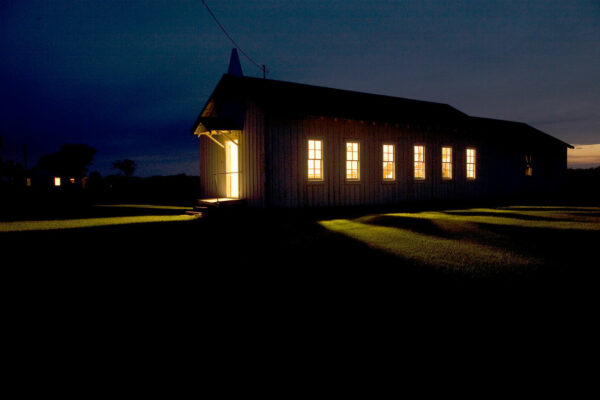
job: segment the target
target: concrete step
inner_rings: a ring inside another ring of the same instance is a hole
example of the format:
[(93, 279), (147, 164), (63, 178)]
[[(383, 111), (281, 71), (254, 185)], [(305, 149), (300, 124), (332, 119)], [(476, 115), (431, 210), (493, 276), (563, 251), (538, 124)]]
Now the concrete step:
[(197, 207), (214, 208), (236, 208), (244, 206), (246, 203), (245, 199), (220, 198), (219, 199), (215, 198), (208, 198), (206, 199), (198, 199), (197, 203), (199, 203)]
[(185, 212), (185, 214), (193, 216), (201, 216), (206, 212), (201, 211), (197, 211), (195, 208), (194, 210), (188, 211)]

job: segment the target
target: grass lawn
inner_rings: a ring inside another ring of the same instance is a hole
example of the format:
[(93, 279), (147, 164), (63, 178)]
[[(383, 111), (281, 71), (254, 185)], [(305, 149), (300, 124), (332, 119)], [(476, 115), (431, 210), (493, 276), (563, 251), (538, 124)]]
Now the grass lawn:
[(96, 205), (82, 210), (78, 208), (67, 212), (66, 217), (64, 208), (59, 214), (48, 213), (38, 220), (38, 216), (14, 218), (8, 221), (0, 221), (0, 233), (32, 231), (58, 230), (134, 224), (182, 221), (188, 221), (196, 218), (182, 213), (194, 209), (190, 207), (153, 205), (129, 204), (109, 204), (107, 205)]
[(384, 286), (389, 294), (422, 287), (430, 291), (451, 288), (525, 287), (572, 288), (595, 281), (597, 247), (600, 242), (600, 207), (524, 206), (368, 214), (330, 218), (321, 214), (250, 213), (196, 218), (185, 215), (187, 208), (146, 205), (104, 205), (76, 211), (71, 218), (63, 212), (58, 220), (51, 217), (28, 220), (0, 222), (0, 237), (5, 275), (17, 279), (29, 287), (64, 287), (70, 281), (69, 290), (90, 290), (104, 297), (109, 293), (168, 293), (173, 296), (233, 290), (259, 295), (265, 290), (286, 292), (292, 287), (304, 296), (316, 291), (353, 293), (376, 292)]
[[(596, 304), (581, 295), (597, 293), (597, 249), (600, 242), (600, 207), (511, 207), (407, 212), (401, 209), (383, 213), (303, 214), (258, 212), (189, 218), (184, 209), (143, 205), (117, 205), (76, 209), (0, 222), (1, 278), (3, 289), (5, 330), (12, 336), (6, 345), (14, 347), (25, 364), (42, 357), (52, 369), (70, 353), (75, 367), (82, 365), (80, 360), (104, 360), (111, 369), (123, 367), (123, 376), (129, 379), (132, 359), (153, 367), (161, 352), (195, 358), (213, 349), (222, 359), (223, 349), (264, 351), (261, 339), (275, 345), (277, 351), (312, 340), (322, 344), (325, 355), (336, 342), (351, 356), (354, 341), (364, 341), (368, 348), (389, 334), (394, 339), (381, 342), (402, 349), (455, 348), (462, 353), (466, 341), (478, 351), (512, 340), (529, 348), (562, 326), (568, 328), (575, 340), (566, 340), (570, 350), (591, 329), (578, 329), (578, 320), (595, 324)], [(550, 327), (534, 335), (525, 327), (539, 325), (540, 320), (549, 321)], [(566, 341), (562, 334), (556, 342)], [(407, 332), (415, 338), (406, 340)]]
[[(319, 221), (321, 225), (327, 229), (360, 241), (371, 247), (397, 256), (412, 263), (459, 272), (467, 272), (476, 275), (505, 272), (521, 272), (559, 263), (569, 264), (572, 251), (577, 250), (579, 258), (583, 253), (594, 259), (594, 240), (600, 238), (600, 208), (588, 207), (530, 207), (516, 206), (500, 208), (479, 208), (459, 210), (428, 211), (409, 213), (391, 213), (370, 215), (352, 219), (340, 219)], [(581, 248), (583, 243), (590, 244), (588, 248)]]
[(3, 256), (2, 275), (22, 301), (41, 302), (60, 299), (61, 307), (111, 308), (119, 315), (135, 314), (137, 308), (169, 309), (173, 312), (196, 312), (188, 308), (201, 303), (203, 309), (217, 309), (224, 304), (240, 307), (259, 298), (265, 308), (280, 304), (279, 299), (292, 299), (297, 306), (310, 303), (347, 305), (350, 301), (360, 310), (377, 299), (378, 309), (384, 304), (398, 304), (398, 296), (403, 296), (402, 304), (417, 304), (434, 299), (448, 300), (474, 292), (480, 294), (497, 293), (498, 298), (506, 300), (508, 292), (545, 293), (546, 298), (596, 292), (597, 272), (597, 249), (600, 242), (600, 207), (541, 207), (523, 206), (367, 214), (307, 214), (251, 212), (195, 218), (185, 215), (186, 208), (139, 205), (116, 205), (74, 210), (72, 217), (62, 211), (59, 219), (51, 217), (0, 222), (0, 243)]
[[(1, 280), (10, 329), (36, 353), (54, 349), (61, 354), (64, 348), (97, 348), (100, 354), (126, 355), (136, 346), (138, 357), (152, 357), (156, 342), (180, 347), (179, 352), (189, 354), (189, 342), (205, 348), (202, 337), (206, 332), (234, 344), (249, 330), (262, 333), (265, 326), (276, 336), (287, 330), (320, 337), (323, 327), (345, 321), (348, 330), (381, 332), (412, 331), (428, 321), (438, 326), (426, 329), (444, 345), (453, 345), (446, 334), (453, 332), (487, 341), (502, 320), (519, 340), (531, 339), (521, 331), (524, 323), (536, 324), (540, 315), (549, 315), (548, 320), (573, 329), (572, 316), (584, 314), (584, 320), (595, 322), (594, 303), (585, 297), (597, 293), (597, 248), (600, 241), (600, 207), (514, 207), (363, 214), (332, 214), (250, 213), (188, 218), (184, 209), (123, 205), (73, 210), (30, 220), (0, 222)], [(481, 331), (481, 318), (489, 318), (495, 328)]]

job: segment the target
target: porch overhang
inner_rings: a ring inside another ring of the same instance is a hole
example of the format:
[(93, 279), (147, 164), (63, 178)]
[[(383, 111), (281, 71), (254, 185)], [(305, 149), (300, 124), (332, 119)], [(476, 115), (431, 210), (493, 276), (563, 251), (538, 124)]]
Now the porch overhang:
[(242, 129), (239, 123), (232, 118), (208, 117), (199, 117), (196, 122), (194, 126), (193, 134), (199, 137), (204, 134), (210, 134), (211, 132), (215, 133), (219, 132), (238, 131)]

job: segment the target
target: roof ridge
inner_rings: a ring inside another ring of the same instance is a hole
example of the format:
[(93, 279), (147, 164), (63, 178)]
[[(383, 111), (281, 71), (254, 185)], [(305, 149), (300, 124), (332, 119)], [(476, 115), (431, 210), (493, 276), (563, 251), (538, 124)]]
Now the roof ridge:
[(278, 80), (266, 78), (261, 78), (245, 76), (238, 77), (225, 73), (223, 77), (228, 77), (232, 79), (251, 80), (257, 82), (270, 82), (278, 84), (292, 85), (300, 87), (337, 91), (343, 93), (354, 94), (364, 96), (364, 95), (375, 96), (383, 98), (413, 102), (418, 102), (427, 104), (440, 105), (449, 107), (458, 112), (467, 116), (467, 114), (447, 103), (437, 102), (426, 100), (416, 99), (369, 92), (362, 92), (357, 90), (353, 90), (324, 86), (288, 81)]

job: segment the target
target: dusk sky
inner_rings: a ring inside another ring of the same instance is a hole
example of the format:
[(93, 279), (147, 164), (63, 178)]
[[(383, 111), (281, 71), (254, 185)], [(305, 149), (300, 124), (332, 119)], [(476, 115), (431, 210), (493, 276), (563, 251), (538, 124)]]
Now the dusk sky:
[[(205, 0), (217, 17), (245, 52), (270, 70), (267, 78), (446, 103), (470, 115), (525, 122), (573, 145), (588, 145), (587, 149), (570, 153), (570, 166), (600, 166), (600, 0), (472, 1), (433, 0), (397, 1), (229, 1)], [(70, 1), (0, 0), (0, 137), (4, 138), (3, 156), (22, 161), (23, 144), (29, 148), (29, 167), (34, 166), (40, 155), (57, 151), (65, 143), (84, 143), (99, 150), (92, 169), (107, 175), (114, 160), (129, 158), (138, 163), (137, 175), (198, 174), (198, 139), (190, 135), (190, 128), (221, 75), (226, 72), (232, 46), (199, 0), (131, 1), (90, 0)], [(245, 75), (259, 77), (262, 73), (241, 55)]]

